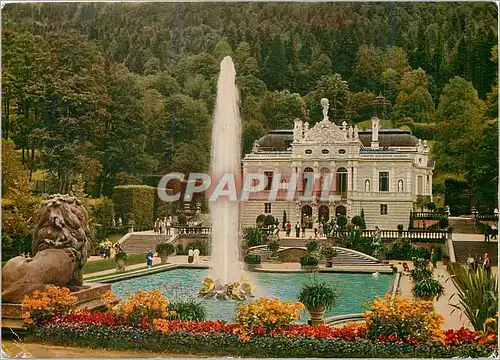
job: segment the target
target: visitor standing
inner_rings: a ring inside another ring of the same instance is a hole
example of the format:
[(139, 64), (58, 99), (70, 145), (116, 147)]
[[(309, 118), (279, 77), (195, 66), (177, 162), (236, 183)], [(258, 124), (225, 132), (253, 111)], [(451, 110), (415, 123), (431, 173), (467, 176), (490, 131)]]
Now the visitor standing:
[(159, 220), (158, 217), (154, 223), (153, 228), (154, 233), (157, 234), (158, 230), (159, 222)]
[(497, 240), (498, 229), (497, 228), (496, 224), (493, 224), (491, 227), (491, 239), (493, 239)]
[(433, 265), (434, 268), (438, 267), (437, 266), (437, 254), (435, 250), (433, 249), (432, 248), (431, 255), (431, 261)]
[(290, 237), (291, 229), (292, 231), (292, 226), (290, 222), (288, 221), (286, 224), (286, 236), (289, 237)]
[(318, 237), (319, 223), (317, 220), (314, 224), (313, 228), (314, 230), (314, 237), (316, 238)]
[(170, 231), (171, 225), (170, 219), (167, 219), (166, 222), (166, 234), (169, 235), (170, 235)]
[(304, 222), (301, 224), (302, 238), (306, 238), (305, 237), (306, 226)]
[(296, 236), (296, 238), (299, 238), (300, 236), (300, 231), (301, 229), (299, 221), (298, 220), (295, 226)]
[(491, 276), (491, 260), (488, 253), (485, 253), (484, 256), (483, 267), (486, 272), (488, 277)]
[(163, 231), (164, 225), (162, 220), (159, 220), (159, 225), (158, 230), (159, 228), (159, 234), (162, 235), (163, 233)]
[(110, 258), (111, 256), (111, 246), (107, 246), (105, 254), (105, 258)]
[(101, 244), (100, 247), (100, 257), (103, 258), (105, 257), (105, 248), (103, 244)]
[(152, 267), (153, 263), (154, 255), (151, 249), (148, 249), (148, 251), (146, 257), (146, 262), (148, 267)]
[(194, 257), (194, 253), (193, 249), (189, 249), (188, 254), (188, 262), (189, 264), (193, 263)]
[(488, 225), (485, 230), (484, 233), (484, 241), (486, 242), (490, 242), (490, 229), (489, 225)]
[(498, 208), (496, 207), (494, 210), (494, 216), (498, 218), (499, 212)]
[(200, 250), (197, 248), (195, 248), (193, 252), (194, 264), (198, 264), (200, 263), (199, 258), (200, 254)]
[(323, 227), (323, 223), (321, 221), (319, 224), (319, 237), (323, 237), (324, 229)]

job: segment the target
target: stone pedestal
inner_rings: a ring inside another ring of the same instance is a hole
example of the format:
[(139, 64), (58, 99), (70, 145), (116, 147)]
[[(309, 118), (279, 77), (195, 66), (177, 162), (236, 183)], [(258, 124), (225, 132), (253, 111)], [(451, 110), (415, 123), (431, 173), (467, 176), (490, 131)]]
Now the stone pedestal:
[[(87, 308), (91, 311), (105, 310), (105, 305), (101, 300), (101, 296), (111, 289), (111, 284), (91, 283), (84, 283), (83, 286), (73, 288), (71, 294), (72, 295), (77, 297), (76, 309), (80, 309)], [(23, 312), (21, 304), (7, 303), (2, 303), (1, 307), (2, 317), (2, 334), (10, 332), (9, 328), (18, 334), (23, 332), (23, 320), (22, 318)]]

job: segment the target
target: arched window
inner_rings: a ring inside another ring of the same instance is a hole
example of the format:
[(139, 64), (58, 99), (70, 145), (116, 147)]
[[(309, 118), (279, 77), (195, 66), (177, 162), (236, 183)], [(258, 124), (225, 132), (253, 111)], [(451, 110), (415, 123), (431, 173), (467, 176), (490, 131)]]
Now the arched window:
[(336, 176), (336, 192), (342, 194), (347, 192), (347, 188), (348, 174), (346, 169), (342, 167), (342, 168), (337, 169)]
[(331, 189), (332, 177), (330, 174), (330, 169), (325, 167), (320, 169), (321, 176), (320, 187), (319, 191), (323, 191), (323, 188), (326, 187), (328, 188), (328, 193)]
[(365, 192), (370, 192), (371, 188), (370, 185), (370, 181), (371, 180), (367, 179), (366, 178), (364, 186)]
[(404, 185), (403, 180), (399, 180), (398, 183), (398, 192), (404, 192)]

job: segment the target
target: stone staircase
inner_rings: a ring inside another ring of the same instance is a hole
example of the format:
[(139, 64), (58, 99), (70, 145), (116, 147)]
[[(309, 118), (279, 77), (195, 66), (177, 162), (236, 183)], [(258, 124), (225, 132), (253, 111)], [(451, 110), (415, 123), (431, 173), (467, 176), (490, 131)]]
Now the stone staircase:
[(466, 234), (476, 234), (477, 230), (473, 220), (474, 219), (470, 218), (449, 217), (449, 224), (452, 228), (453, 229), (453, 233)]
[(477, 255), (484, 256), (484, 253), (488, 253), (491, 259), (492, 266), (498, 266), (498, 242), (471, 241), (453, 241), (453, 244), (455, 252), (456, 261), (460, 263), (466, 264), (467, 257), (470, 253), (474, 258)]
[(152, 232), (136, 232), (129, 234), (125, 235), (119, 242), (122, 249), (127, 253), (132, 254), (147, 253), (148, 249), (152, 249), (153, 251), (158, 243), (166, 242), (175, 244), (175, 242), (179, 236), (178, 234), (172, 235), (157, 235)]
[[(385, 264), (385, 263), (370, 256), (349, 249), (338, 247), (334, 247), (337, 251), (337, 256), (333, 260), (333, 265), (367, 265), (365, 266), (375, 265), (379, 266)], [(267, 260), (270, 253), (266, 246), (257, 246), (249, 249), (250, 254), (260, 255), (263, 261)], [(280, 249), (278, 251), (284, 250), (288, 248), (295, 247), (300, 247), (306, 250), (305, 246), (280, 246)]]

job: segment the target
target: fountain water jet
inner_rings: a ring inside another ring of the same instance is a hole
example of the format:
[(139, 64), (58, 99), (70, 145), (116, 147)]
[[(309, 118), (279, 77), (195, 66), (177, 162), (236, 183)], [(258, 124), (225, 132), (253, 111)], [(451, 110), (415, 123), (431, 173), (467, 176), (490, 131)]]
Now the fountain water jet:
[[(240, 300), (249, 296), (249, 284), (241, 281), (242, 267), (239, 261), (239, 202), (230, 200), (228, 196), (220, 196), (214, 201), (209, 202), (212, 224), (212, 245), (210, 278), (205, 279), (200, 295), (206, 297), (226, 298)], [(234, 182), (237, 188), (241, 185), (241, 161), (240, 157), (241, 145), (241, 120), (239, 114), (239, 105), (238, 90), (235, 83), (236, 77), (236, 71), (231, 57), (227, 56), (221, 61), (212, 134), (211, 163), (211, 173), (212, 179), (219, 179), (225, 174), (231, 174), (234, 178)]]

